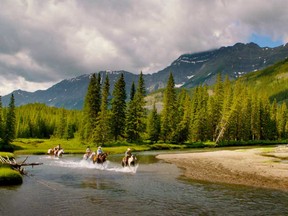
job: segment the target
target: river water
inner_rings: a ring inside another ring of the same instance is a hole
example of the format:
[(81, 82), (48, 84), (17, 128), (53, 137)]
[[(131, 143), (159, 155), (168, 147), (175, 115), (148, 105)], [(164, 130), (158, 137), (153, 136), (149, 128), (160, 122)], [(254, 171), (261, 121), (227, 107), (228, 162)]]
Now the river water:
[[(156, 159), (154, 153), (142, 153), (138, 155), (139, 163), (134, 169), (122, 168), (120, 164), (121, 155), (108, 156), (108, 162), (103, 166), (90, 163), (81, 159), (81, 155), (65, 155), (59, 159), (48, 156), (29, 156), (28, 162), (43, 162), (43, 165), (25, 168), (29, 175), (24, 177), (23, 185), (17, 186), (0, 188), (0, 216), (53, 215), (53, 216), (62, 215), (139, 215), (246, 215), (288, 215), (288, 193), (275, 190), (271, 190), (242, 186), (235, 186), (191, 181), (181, 177), (182, 171), (175, 166)], [(17, 158), (18, 161), (26, 157)]]

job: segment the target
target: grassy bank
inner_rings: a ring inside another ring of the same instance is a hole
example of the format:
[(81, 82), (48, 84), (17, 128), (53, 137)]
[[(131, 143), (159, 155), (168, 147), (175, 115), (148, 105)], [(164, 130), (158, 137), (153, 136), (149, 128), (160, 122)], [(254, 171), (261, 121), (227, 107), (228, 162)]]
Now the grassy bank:
[[(134, 151), (163, 150), (183, 149), (196, 148), (207, 148), (222, 147), (251, 146), (283, 144), (288, 142), (286, 140), (284, 141), (230, 141), (220, 143), (216, 146), (215, 142), (199, 142), (179, 144), (169, 144), (160, 142), (153, 144), (148, 142), (144, 143), (136, 143), (118, 142), (106, 144), (102, 146), (103, 150), (112, 154), (120, 154), (125, 152), (128, 147), (129, 147)], [(64, 150), (65, 154), (84, 154), (87, 147), (90, 146), (91, 150), (96, 152), (97, 146), (95, 145), (87, 144), (80, 140), (76, 139), (65, 140), (63, 139), (17, 139), (13, 141), (14, 149), (14, 154), (18, 155), (29, 154), (47, 154), (48, 149), (55, 147), (59, 144)]]
[[(64, 150), (65, 154), (84, 154), (89, 145), (93, 152), (97, 150), (97, 146), (93, 145), (86, 144), (76, 139), (67, 140), (59, 139), (17, 139), (13, 141), (14, 149), (14, 154), (18, 155), (29, 154), (47, 154), (48, 149), (55, 147), (59, 144)], [(117, 142), (113, 144), (107, 144), (102, 146), (103, 150), (112, 154), (124, 153), (129, 146), (134, 151), (144, 151), (150, 149), (149, 145), (144, 145), (146, 144), (141, 145)]]
[(13, 170), (8, 166), (0, 166), (0, 186), (3, 185), (17, 185), (22, 184), (23, 181), (22, 176), (18, 171)]
[[(22, 180), (22, 175), (17, 171), (13, 170), (10, 166), (11, 165), (4, 165), (0, 164), (0, 186), (5, 185), (17, 185), (22, 184), (23, 178)], [(7, 152), (0, 152), (0, 156), (4, 157), (13, 158), (14, 156), (14, 154)]]

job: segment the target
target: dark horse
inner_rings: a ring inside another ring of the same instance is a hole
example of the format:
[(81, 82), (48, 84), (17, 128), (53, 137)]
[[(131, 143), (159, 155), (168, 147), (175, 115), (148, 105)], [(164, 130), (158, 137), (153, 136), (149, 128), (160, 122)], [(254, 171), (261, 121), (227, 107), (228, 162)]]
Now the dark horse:
[(93, 163), (103, 164), (105, 162), (108, 155), (108, 153), (103, 153), (98, 156), (96, 155), (93, 156)]

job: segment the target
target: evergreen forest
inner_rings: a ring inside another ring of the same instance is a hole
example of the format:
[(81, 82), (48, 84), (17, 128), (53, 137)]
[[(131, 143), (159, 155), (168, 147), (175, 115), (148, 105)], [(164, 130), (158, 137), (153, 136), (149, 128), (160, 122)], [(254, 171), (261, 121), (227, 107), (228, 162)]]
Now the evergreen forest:
[(171, 143), (176, 144), (210, 142), (220, 145), (224, 143), (228, 145), (233, 143), (242, 142), (278, 141), (287, 140), (288, 136), (287, 84), (287, 60), (259, 72), (255, 72), (231, 82), (228, 77), (223, 77), (219, 74), (214, 86), (201, 85), (191, 89), (176, 89), (172, 73), (170, 73), (166, 88), (161, 91), (163, 95), (160, 108), (155, 105), (158, 99), (152, 100), (152, 108), (147, 108), (147, 95), (142, 72), (137, 84), (132, 83), (130, 95), (126, 95), (125, 88), (126, 84), (122, 73), (111, 92), (108, 76), (102, 77), (98, 74), (93, 74), (90, 79), (83, 110), (67, 110), (63, 108), (49, 107), (43, 104), (36, 103), (15, 107), (13, 93), (8, 107), (3, 107), (0, 99), (0, 137), (1, 149), (9, 149), (9, 144), (16, 138), (53, 138), (70, 139), (77, 138), (83, 142), (92, 146), (105, 145), (121, 142), (136, 143)]

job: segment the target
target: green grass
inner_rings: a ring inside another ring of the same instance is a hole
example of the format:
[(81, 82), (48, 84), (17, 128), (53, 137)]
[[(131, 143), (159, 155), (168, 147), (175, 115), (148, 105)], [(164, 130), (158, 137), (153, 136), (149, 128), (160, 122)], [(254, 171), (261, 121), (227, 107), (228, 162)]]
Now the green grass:
[[(77, 139), (66, 140), (60, 139), (16, 139), (13, 143), (15, 149), (14, 154), (18, 155), (29, 154), (39, 155), (40, 154), (47, 154), (48, 149), (56, 146), (59, 144), (64, 150), (65, 154), (84, 154), (89, 145), (93, 152), (97, 150), (97, 146), (90, 144), (90, 145), (82, 142)], [(144, 144), (145, 145), (132, 144), (124, 142), (115, 142), (117, 143), (107, 144), (102, 146), (103, 151), (113, 154), (124, 153), (129, 146), (133, 151), (142, 151), (149, 150), (149, 146)]]
[(13, 170), (8, 166), (1, 165), (0, 168), (0, 185), (17, 185), (22, 184), (23, 180), (21, 174), (17, 171)]
[[(287, 139), (283, 141), (232, 141), (222, 142), (215, 146), (215, 142), (200, 142), (177, 144), (172, 144), (160, 142), (152, 144), (151, 142), (137, 143), (128, 143), (124, 141), (122, 142), (120, 141), (112, 143), (108, 143), (102, 146), (103, 151), (112, 154), (120, 154), (125, 152), (129, 146), (133, 152), (145, 151), (154, 150), (165, 150), (197, 148), (223, 147), (236, 146), (271, 145), (276, 144), (287, 143)], [(59, 143), (64, 150), (65, 154), (84, 154), (89, 145), (93, 152), (97, 150), (97, 146), (92, 144), (88, 144), (81, 141), (77, 139), (66, 140), (60, 139), (16, 139), (13, 143), (15, 149), (14, 154), (19, 155), (32, 155), (47, 154), (48, 149), (57, 146)], [(0, 153), (5, 157), (9, 153)]]

